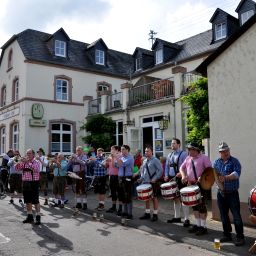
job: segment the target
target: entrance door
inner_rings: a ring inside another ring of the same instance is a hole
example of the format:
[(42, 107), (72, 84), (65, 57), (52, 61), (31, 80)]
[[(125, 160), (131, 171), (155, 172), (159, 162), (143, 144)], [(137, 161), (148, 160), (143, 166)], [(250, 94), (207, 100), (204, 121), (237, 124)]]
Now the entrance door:
[(150, 146), (153, 147), (153, 127), (151, 126), (147, 127), (143, 127), (143, 152), (145, 152), (145, 150), (146, 146)]

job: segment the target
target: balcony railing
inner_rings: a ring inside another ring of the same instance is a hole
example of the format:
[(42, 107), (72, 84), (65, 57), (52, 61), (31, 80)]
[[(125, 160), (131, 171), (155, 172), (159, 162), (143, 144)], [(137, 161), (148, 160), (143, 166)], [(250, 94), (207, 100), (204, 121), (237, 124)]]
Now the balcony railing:
[(88, 114), (97, 114), (101, 113), (101, 98), (97, 98), (97, 99), (89, 101), (89, 110)]
[(110, 94), (107, 98), (107, 111), (113, 110), (116, 109), (120, 109), (122, 106), (122, 92), (118, 92), (120, 93), (115, 93), (111, 95)]
[(187, 92), (188, 88), (189, 85), (194, 82), (201, 78), (202, 78), (202, 76), (191, 73), (186, 73), (184, 74), (183, 75), (183, 93), (181, 94), (185, 94)]
[(157, 100), (170, 97), (174, 97), (174, 85), (173, 78), (169, 78), (171, 79), (166, 79), (160, 80), (147, 84), (139, 86), (133, 87), (129, 90), (129, 106), (131, 106), (143, 103)]

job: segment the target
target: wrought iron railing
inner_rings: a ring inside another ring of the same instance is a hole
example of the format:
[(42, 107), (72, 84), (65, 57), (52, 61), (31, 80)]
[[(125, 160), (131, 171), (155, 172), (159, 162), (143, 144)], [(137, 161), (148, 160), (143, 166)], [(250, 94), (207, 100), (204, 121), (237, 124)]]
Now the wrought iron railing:
[(97, 114), (101, 113), (101, 98), (97, 98), (97, 99), (89, 101), (89, 109), (88, 114)]
[(123, 101), (122, 96), (122, 92), (118, 92), (120, 93), (115, 93), (111, 95), (110, 94), (107, 98), (107, 111), (111, 110), (118, 109), (122, 108), (122, 103)]
[(168, 78), (170, 79), (166, 79), (160, 80), (150, 83), (139, 86), (133, 87), (129, 90), (129, 103), (128, 101), (129, 106), (131, 106), (143, 103), (157, 100), (170, 97), (174, 97), (174, 85), (173, 78)]

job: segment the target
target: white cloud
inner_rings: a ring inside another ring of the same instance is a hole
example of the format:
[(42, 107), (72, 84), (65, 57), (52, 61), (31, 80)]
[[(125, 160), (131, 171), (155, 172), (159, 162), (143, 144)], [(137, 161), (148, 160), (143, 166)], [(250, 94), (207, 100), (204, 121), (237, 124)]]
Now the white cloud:
[(25, 29), (30, 28), (46, 32), (53, 33), (61, 27), (65, 29), (70, 38), (88, 43), (91, 43), (101, 37), (109, 48), (130, 53), (132, 54), (136, 47), (140, 47), (150, 49), (151, 45), (148, 34), (151, 29), (159, 33), (155, 36), (171, 42), (175, 42), (211, 28), (209, 21), (216, 8), (220, 8), (234, 15), (234, 11), (240, 1), (226, 0), (224, 3), (219, 0), (188, 0), (184, 1), (170, 0), (92, 0), (53, 0), (0, 0), (0, 45), (3, 45), (13, 34), (18, 33)]

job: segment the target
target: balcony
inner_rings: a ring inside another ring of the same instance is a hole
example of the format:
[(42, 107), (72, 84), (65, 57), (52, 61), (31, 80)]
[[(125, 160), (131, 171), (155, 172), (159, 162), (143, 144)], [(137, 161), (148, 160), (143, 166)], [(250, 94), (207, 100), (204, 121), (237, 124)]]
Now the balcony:
[(129, 100), (128, 105), (131, 106), (148, 102), (150, 102), (163, 99), (168, 98), (174, 97), (174, 85), (173, 78), (169, 78), (171, 79), (166, 79), (160, 80), (147, 84), (142, 85), (140, 86), (132, 87), (129, 91)]
[(97, 114), (101, 113), (101, 98), (97, 98), (97, 99), (89, 101), (89, 107), (88, 114), (90, 115)]
[(121, 109), (122, 107), (122, 103), (123, 101), (122, 96), (122, 92), (118, 92), (120, 93), (115, 93), (111, 95), (110, 94), (107, 98), (107, 111), (115, 110), (117, 109)]

